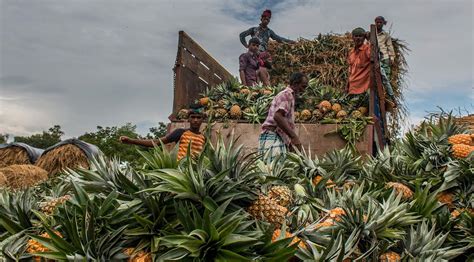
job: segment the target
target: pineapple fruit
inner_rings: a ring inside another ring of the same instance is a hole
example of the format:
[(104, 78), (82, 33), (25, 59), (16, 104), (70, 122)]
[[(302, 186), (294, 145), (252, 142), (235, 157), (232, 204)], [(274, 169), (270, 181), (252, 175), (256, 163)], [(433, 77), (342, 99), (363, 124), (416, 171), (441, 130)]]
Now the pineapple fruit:
[(52, 215), (57, 206), (62, 204), (71, 198), (71, 196), (70, 195), (66, 195), (64, 196), (63, 196), (41, 204), (40, 207), (41, 212), (42, 212), (47, 215)]
[(332, 108), (332, 106), (330, 102), (326, 100), (325, 100), (321, 102), (320, 103), (318, 106), (320, 110), (324, 113), (330, 111)]
[(300, 120), (303, 121), (308, 121), (310, 120), (312, 115), (311, 111), (310, 111), (306, 109), (305, 109), (301, 111), (300, 116)]
[(146, 252), (142, 250), (135, 254), (134, 255), (135, 249), (133, 248), (128, 248), (124, 250), (123, 253), (129, 256), (128, 262), (152, 262), (152, 258), (151, 253)]
[(448, 139), (449, 143), (453, 145), (459, 144), (468, 145), (472, 145), (472, 142), (471, 135), (467, 134), (458, 134), (456, 135), (450, 136)]
[[(323, 177), (319, 175), (315, 177), (312, 179), (312, 183), (315, 187), (323, 178)], [(328, 179), (326, 183), (326, 188), (332, 188), (336, 186), (336, 184), (330, 179)]]
[(340, 104), (336, 103), (335, 102), (332, 106), (332, 111), (336, 112), (336, 113), (342, 110), (342, 106)]
[(280, 205), (284, 207), (288, 207), (292, 202), (293, 199), (292, 196), (291, 190), (286, 186), (273, 186), (268, 193), (268, 197), (273, 200), (277, 202)]
[(318, 120), (322, 119), (324, 115), (319, 109), (315, 109), (313, 112), (313, 117), (317, 120)]
[(368, 108), (366, 107), (360, 107), (356, 110), (360, 112), (361, 112), (362, 115), (366, 115), (368, 112)]
[(453, 157), (458, 158), (467, 158), (470, 154), (470, 153), (474, 151), (474, 146), (471, 146), (463, 144), (456, 144), (452, 146), (453, 156)]
[[(26, 252), (32, 254), (37, 253), (50, 252), (51, 250), (43, 245), (39, 242), (37, 240), (29, 239), (27, 243), (27, 245)], [(39, 236), (46, 238), (50, 238), (49, 234), (45, 232)], [(42, 258), (40, 257), (34, 256), (33, 259), (35, 261), (42, 261)], [(58, 232), (56, 230), (55, 234), (60, 237), (62, 237), (62, 235)]]
[(406, 200), (412, 199), (413, 197), (413, 191), (408, 187), (400, 183), (396, 182), (389, 182), (386, 184), (386, 188), (394, 188), (397, 194), (402, 194), (402, 198)]
[(382, 262), (399, 262), (401, 261), (401, 257), (400, 254), (397, 253), (392, 251), (390, 251), (385, 253), (381, 255), (380, 254), (379, 261)]
[(242, 116), (242, 112), (240, 106), (236, 105), (233, 105), (230, 109), (230, 117), (233, 119), (240, 119)]
[(353, 112), (352, 110), (351, 117), (356, 118), (360, 118), (364, 115), (358, 110), (354, 110)]
[(454, 194), (453, 194), (449, 192), (446, 191), (439, 193), (437, 196), (438, 201), (442, 203), (443, 204), (447, 205), (447, 207), (451, 209), (454, 208), (454, 203), (453, 205), (454, 199)]
[(209, 97), (203, 97), (199, 99), (199, 104), (202, 106), (206, 106), (208, 105), (210, 100)]
[(215, 117), (220, 118), (224, 118), (227, 114), (227, 110), (223, 108), (218, 108), (215, 112)]
[(187, 119), (189, 115), (189, 111), (186, 109), (182, 109), (178, 112), (177, 117), (179, 119)]
[(341, 110), (337, 112), (336, 116), (338, 119), (342, 119), (347, 117), (347, 112), (343, 110)]
[(279, 229), (275, 229), (272, 235), (272, 242), (275, 242), (281, 239), (289, 238), (293, 238), (290, 244), (291, 245), (295, 245), (293, 244), (298, 243), (298, 247), (306, 249), (307, 248), (305, 244), (299, 237), (295, 236), (291, 233), (287, 231), (285, 231), (285, 234), (282, 238), (282, 231)]
[(254, 218), (262, 220), (267, 221), (272, 224), (277, 228), (280, 228), (283, 223), (285, 223), (286, 216), (288, 209), (280, 205), (275, 201), (264, 195), (260, 194), (257, 200), (254, 201), (248, 209), (249, 214)]
[(246, 88), (242, 88), (240, 91), (240, 94), (247, 95), (251, 93), (251, 91), (250, 90)]

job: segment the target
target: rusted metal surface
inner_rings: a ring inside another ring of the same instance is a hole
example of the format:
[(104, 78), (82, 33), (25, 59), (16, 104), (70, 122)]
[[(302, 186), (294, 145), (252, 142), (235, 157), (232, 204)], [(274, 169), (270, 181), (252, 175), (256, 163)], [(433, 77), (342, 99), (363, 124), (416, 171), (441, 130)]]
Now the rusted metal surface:
[(232, 75), (196, 42), (188, 35), (183, 31), (179, 32), (178, 50), (174, 70), (174, 91), (173, 112), (176, 112), (194, 102), (198, 98), (200, 93), (204, 92), (208, 88), (214, 86), (233, 77)]
[[(320, 156), (330, 151), (343, 148), (347, 143), (337, 133), (337, 124), (296, 124), (296, 131), (307, 153), (310, 149), (312, 155), (316, 155)], [(213, 124), (212, 129), (211, 141), (215, 143), (220, 134), (227, 142), (231, 138), (233, 133), (234, 138), (239, 137), (237, 144), (242, 145), (245, 153), (257, 152), (258, 148), (258, 140), (261, 129), (261, 125), (231, 122), (232, 123), (217, 123)], [(368, 125), (360, 140), (356, 143), (356, 147), (361, 155), (372, 155), (373, 125)], [(188, 128), (187, 122), (172, 122), (169, 126), (169, 132), (179, 128)], [(203, 124), (203, 129), (206, 127)]]

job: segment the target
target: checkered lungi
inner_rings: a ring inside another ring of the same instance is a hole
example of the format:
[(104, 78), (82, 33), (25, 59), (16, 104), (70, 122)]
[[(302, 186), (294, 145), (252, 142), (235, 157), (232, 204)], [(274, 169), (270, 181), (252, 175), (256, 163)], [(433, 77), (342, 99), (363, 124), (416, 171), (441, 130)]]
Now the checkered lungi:
[(259, 153), (264, 155), (264, 160), (268, 163), (272, 162), (275, 158), (283, 154), (286, 154), (287, 150), (286, 146), (283, 140), (277, 133), (267, 130), (260, 134), (259, 139)]

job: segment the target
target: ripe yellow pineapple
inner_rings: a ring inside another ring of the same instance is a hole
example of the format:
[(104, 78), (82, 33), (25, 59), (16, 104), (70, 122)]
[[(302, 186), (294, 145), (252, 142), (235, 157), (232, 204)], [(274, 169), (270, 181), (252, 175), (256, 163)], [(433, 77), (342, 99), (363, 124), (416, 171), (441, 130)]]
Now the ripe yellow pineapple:
[(6, 179), (3, 173), (1, 171), (0, 173), (0, 188), (6, 186)]
[(338, 208), (331, 209), (328, 214), (331, 219), (338, 221), (342, 220), (341, 219), (340, 217), (344, 215), (345, 215), (345, 211), (341, 208), (337, 207)]
[(300, 117), (301, 121), (306, 121), (310, 120), (312, 115), (311, 111), (310, 111), (306, 109), (305, 109), (301, 111)]
[(301, 112), (300, 114), (300, 112), (296, 112), (294, 113), (295, 121), (299, 121), (300, 119)]
[[(52, 251), (46, 247), (39, 242), (35, 240), (31, 239), (29, 239), (27, 245), (27, 247), (26, 252), (31, 254), (36, 253), (37, 253), (47, 252)], [(39, 236), (46, 238), (50, 238), (49, 234), (45, 232)], [(35, 261), (42, 261), (41, 258), (41, 257), (34, 256), (33, 259)], [(62, 237), (62, 235), (58, 232), (56, 230), (55, 234), (60, 237)]]
[[(285, 236), (281, 239), (289, 238), (293, 238), (290, 244), (290, 246), (295, 244), (295, 243), (299, 242), (298, 245), (301, 248), (307, 248), (305, 244), (299, 237), (295, 236), (291, 233), (287, 231), (285, 231)], [(272, 235), (272, 242), (277, 242), (275, 241), (280, 240), (281, 232), (283, 232), (279, 229), (275, 229)]]
[(314, 229), (325, 228), (330, 227), (335, 225), (335, 224), (334, 220), (329, 218), (330, 219), (326, 219), (322, 222), (320, 222), (316, 224)]
[(342, 119), (346, 117), (347, 117), (347, 112), (343, 110), (340, 110), (339, 113), (338, 111), (336, 116), (338, 119)]
[(336, 112), (336, 113), (342, 110), (342, 106), (340, 104), (336, 103), (335, 102), (332, 106), (332, 111)]
[(283, 223), (285, 223), (285, 220), (288, 209), (284, 207), (277, 204), (277, 202), (264, 195), (260, 194), (257, 200), (254, 201), (248, 209), (249, 214), (253, 217), (257, 219), (267, 221), (272, 224), (277, 228), (280, 228)]
[(242, 115), (242, 112), (240, 106), (236, 105), (233, 105), (230, 109), (230, 114), (231, 118), (236, 119), (240, 119)]
[(240, 95), (241, 94), (247, 95), (251, 93), (251, 91), (250, 90), (246, 88), (242, 88), (240, 91)]
[(458, 158), (467, 158), (472, 151), (474, 151), (474, 146), (471, 146), (463, 144), (456, 144), (452, 146), (453, 156), (453, 157)]
[(41, 209), (40, 209), (44, 214), (49, 215), (53, 214), (54, 211), (58, 205), (62, 205), (65, 202), (71, 198), (71, 196), (70, 195), (67, 195), (57, 198), (45, 203), (43, 203), (40, 205)]
[(399, 262), (401, 261), (401, 257), (400, 254), (397, 253), (392, 251), (390, 251), (385, 253), (381, 255), (380, 254), (379, 261), (382, 262)]
[(450, 209), (455, 207), (454, 206), (453, 201), (454, 203), (454, 194), (453, 194), (449, 192), (445, 191), (440, 193), (437, 196), (438, 201), (442, 203), (442, 204), (446, 204)]
[(291, 190), (286, 186), (273, 186), (268, 193), (268, 197), (273, 200), (275, 201), (280, 205), (284, 207), (288, 207), (292, 202), (293, 199), (292, 196)]
[(362, 115), (366, 115), (368, 112), (368, 108), (366, 107), (359, 107), (357, 110), (361, 112)]
[(460, 144), (468, 145), (472, 145), (472, 142), (471, 135), (467, 134), (458, 134), (456, 135), (450, 136), (448, 139), (449, 143), (453, 145)]
[(254, 97), (258, 96), (259, 93), (255, 91), (253, 91), (252, 94), (253, 98)]
[(386, 185), (387, 188), (394, 188), (397, 194), (402, 194), (402, 198), (406, 200), (411, 199), (413, 196), (413, 191), (408, 187), (403, 184), (396, 182), (388, 182)]
[(263, 92), (264, 95), (271, 95), (272, 93), (272, 91), (267, 89), (264, 89)]
[(227, 110), (223, 108), (218, 108), (215, 113), (215, 117), (220, 118), (222, 118), (226, 116), (227, 114)]
[(331, 111), (332, 106), (330, 102), (326, 100), (325, 100), (321, 102), (320, 103), (318, 106), (321, 111), (324, 112), (324, 113), (329, 111), (330, 109)]
[[(312, 183), (315, 187), (323, 178), (323, 177), (319, 175), (318, 175), (312, 179)], [(326, 183), (326, 188), (331, 188), (336, 186), (336, 184), (330, 179), (328, 179)]]
[(122, 252), (125, 254), (129, 256), (128, 262), (152, 262), (152, 258), (151, 253), (146, 252), (142, 250), (135, 254), (134, 255), (135, 249), (133, 248), (127, 248)]
[(201, 106), (206, 106), (208, 105), (210, 100), (209, 97), (203, 97), (199, 99), (199, 102)]

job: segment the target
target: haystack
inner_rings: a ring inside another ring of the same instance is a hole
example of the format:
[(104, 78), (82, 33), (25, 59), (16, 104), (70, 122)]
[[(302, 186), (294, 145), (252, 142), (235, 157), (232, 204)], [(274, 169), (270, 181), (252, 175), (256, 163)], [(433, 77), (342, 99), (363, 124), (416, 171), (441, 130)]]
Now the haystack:
[(42, 168), (48, 172), (50, 176), (54, 176), (68, 169), (75, 169), (81, 167), (86, 169), (90, 168), (88, 159), (92, 158), (100, 152), (96, 146), (87, 143), (76, 139), (71, 139), (59, 143), (45, 150), (45, 151), (37, 161), (36, 165)]
[(466, 116), (460, 117), (455, 119), (455, 122), (459, 125), (465, 126), (473, 135), (474, 133), (474, 114), (471, 114)]
[[(339, 34), (330, 34), (320, 35), (312, 40), (300, 39), (294, 44), (279, 43), (272, 41), (269, 45), (269, 51), (272, 57), (272, 70), (270, 71), (272, 84), (283, 83), (288, 83), (288, 76), (295, 71), (300, 71), (312, 78), (317, 78), (319, 83), (324, 86), (329, 86), (344, 91), (347, 84), (348, 74), (348, 63), (347, 58), (350, 51), (353, 46), (353, 42), (349, 33), (341, 35)], [(402, 121), (406, 115), (407, 110), (404, 104), (403, 90), (406, 86), (404, 80), (407, 73), (407, 65), (405, 56), (409, 50), (405, 42), (398, 39), (392, 38), (396, 55), (395, 63), (391, 67), (392, 74), (390, 80), (399, 106), (396, 113), (391, 116), (389, 125), (392, 130), (398, 130)]]
[(0, 174), (2, 174), (6, 180), (6, 186), (11, 189), (18, 190), (25, 189), (31, 187), (40, 183), (48, 179), (48, 173), (43, 169), (39, 167), (32, 165), (27, 165), (12, 165), (4, 168), (0, 168)]
[(33, 164), (39, 156), (44, 151), (41, 149), (35, 148), (23, 143), (12, 143), (8, 144), (0, 145), (0, 167), (5, 167), (10, 165), (21, 164)]
[(5, 187), (6, 185), (6, 179), (3, 173), (0, 172), (0, 188)]

